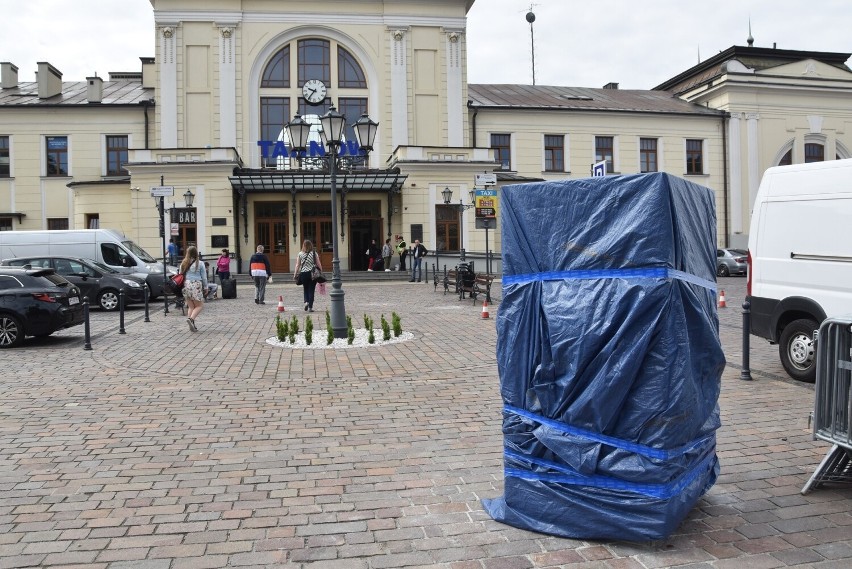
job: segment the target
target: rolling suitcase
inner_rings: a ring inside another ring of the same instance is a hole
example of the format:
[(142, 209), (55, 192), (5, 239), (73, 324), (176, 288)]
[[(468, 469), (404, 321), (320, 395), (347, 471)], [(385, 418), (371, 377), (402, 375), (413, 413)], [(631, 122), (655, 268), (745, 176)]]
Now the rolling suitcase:
[(221, 291), (223, 299), (233, 299), (237, 298), (236, 283), (236, 279), (230, 278), (222, 282), (222, 289)]

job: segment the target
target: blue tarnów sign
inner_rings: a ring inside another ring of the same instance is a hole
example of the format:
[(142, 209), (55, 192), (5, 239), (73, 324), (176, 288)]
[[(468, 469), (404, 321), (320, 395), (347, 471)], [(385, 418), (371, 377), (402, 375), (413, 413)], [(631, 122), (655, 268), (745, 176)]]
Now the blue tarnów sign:
[[(306, 151), (299, 153), (290, 150), (283, 141), (268, 141), (260, 140), (256, 143), (261, 149), (261, 154), (263, 158), (293, 157), (318, 157), (325, 156), (326, 150), (324, 146), (318, 142), (313, 141), (309, 142)], [(355, 156), (362, 155), (363, 153), (356, 141), (347, 141), (341, 144), (338, 154), (342, 156)]]

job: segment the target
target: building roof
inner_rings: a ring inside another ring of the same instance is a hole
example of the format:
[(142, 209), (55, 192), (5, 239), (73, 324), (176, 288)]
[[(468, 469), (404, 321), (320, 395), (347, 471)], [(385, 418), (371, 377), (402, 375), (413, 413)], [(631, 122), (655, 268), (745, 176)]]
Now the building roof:
[(684, 92), (727, 73), (726, 63), (732, 60), (737, 60), (748, 68), (760, 71), (807, 59), (812, 59), (846, 71), (852, 71), (845, 64), (852, 54), (846, 53), (803, 51), (753, 47), (733, 46), (726, 50), (698, 64), (678, 75), (657, 86), (654, 90), (666, 91), (676, 94)]
[(84, 106), (127, 105), (136, 105), (154, 98), (154, 88), (144, 88), (139, 80), (122, 79), (103, 82), (103, 100), (99, 103), (88, 103), (88, 82), (63, 82), (60, 94), (49, 98), (42, 99), (38, 98), (38, 82), (27, 82), (19, 83), (17, 87), (0, 89), (0, 107)]
[(720, 111), (711, 109), (687, 102), (663, 91), (610, 89), (512, 84), (469, 84), (468, 89), (469, 106), (473, 108), (497, 108), (509, 110), (586, 111), (622, 112), (660, 114), (680, 114), (720, 116)]

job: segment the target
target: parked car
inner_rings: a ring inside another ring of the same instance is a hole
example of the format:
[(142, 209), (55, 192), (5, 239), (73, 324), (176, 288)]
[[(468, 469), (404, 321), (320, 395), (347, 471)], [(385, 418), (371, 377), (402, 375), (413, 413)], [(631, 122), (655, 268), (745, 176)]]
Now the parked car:
[(56, 274), (53, 269), (45, 268), (30, 269), (7, 267), (0, 267), (0, 348), (7, 348), (19, 346), (26, 336), (45, 337), (59, 330), (84, 323), (83, 306), (79, 289), (65, 278)]
[(96, 305), (107, 311), (119, 310), (119, 292), (124, 290), (126, 304), (144, 302), (146, 282), (144, 275), (138, 276), (123, 274), (112, 268), (96, 261), (67, 256), (39, 256), (37, 257), (18, 257), (0, 261), (0, 266), (16, 266), (38, 268), (53, 268), (57, 274), (61, 275), (80, 289), (81, 295), (88, 298), (91, 304)]
[(747, 251), (739, 249), (717, 249), (717, 275), (724, 277), (732, 275), (746, 275), (747, 271)]

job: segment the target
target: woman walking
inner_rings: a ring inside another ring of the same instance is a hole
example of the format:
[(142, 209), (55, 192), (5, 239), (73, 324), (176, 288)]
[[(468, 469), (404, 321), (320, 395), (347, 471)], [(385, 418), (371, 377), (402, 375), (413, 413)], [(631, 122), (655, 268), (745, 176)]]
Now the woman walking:
[(299, 252), (294, 277), (297, 283), (303, 286), (304, 310), (313, 312), (313, 307), (316, 287), (317, 283), (313, 278), (312, 273), (315, 267), (322, 271), (322, 266), (318, 256), (310, 240), (304, 240), (301, 251)]
[(187, 306), (187, 321), (190, 331), (197, 332), (196, 319), (204, 307), (204, 300), (208, 286), (207, 274), (204, 263), (200, 260), (196, 246), (189, 246), (186, 250), (186, 254), (180, 265), (180, 272), (185, 275), (185, 281), (183, 293)]

